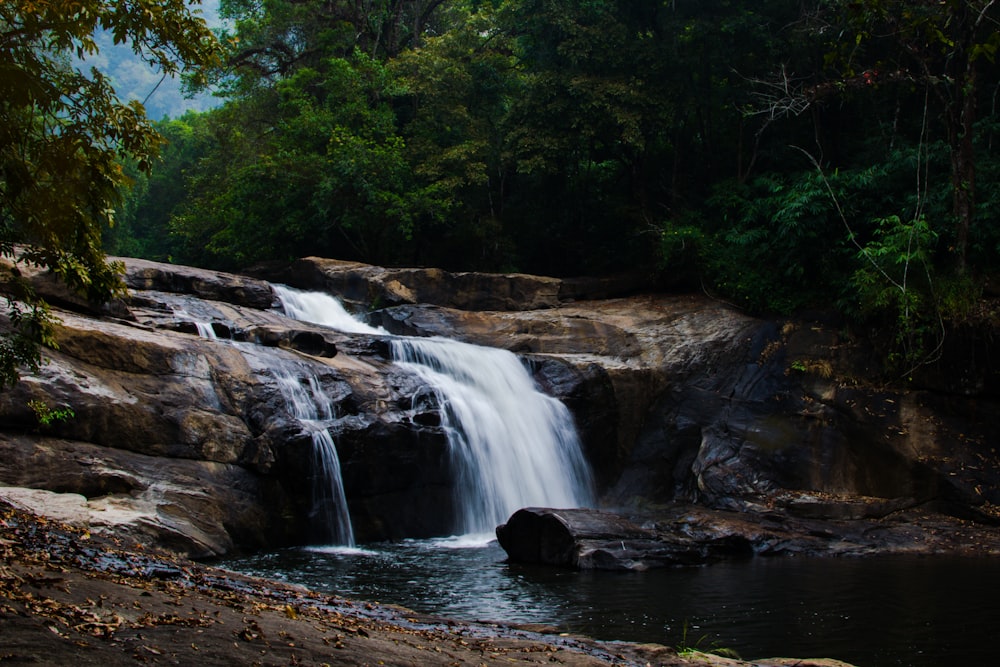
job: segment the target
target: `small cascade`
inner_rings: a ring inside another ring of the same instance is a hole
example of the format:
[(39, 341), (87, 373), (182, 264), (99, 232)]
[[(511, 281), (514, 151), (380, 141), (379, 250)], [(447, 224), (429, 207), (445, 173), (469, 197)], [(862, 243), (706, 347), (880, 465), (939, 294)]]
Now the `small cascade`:
[(194, 321), (197, 331), (200, 337), (213, 340), (219, 339), (214, 329), (210, 323)]
[(592, 476), (582, 450), (571, 413), (560, 401), (539, 391), (527, 370), (514, 353), (440, 338), (400, 338), (393, 341), (393, 358), (422, 377), (437, 395), (457, 475), (457, 508), (461, 533), (490, 533), (519, 508), (533, 506), (568, 508), (593, 504)]
[(294, 416), (310, 432), (313, 443), (316, 469), (320, 474), (313, 486), (313, 509), (310, 516), (315, 535), (320, 543), (354, 546), (354, 538), (343, 485), (339, 458), (334, 441), (328, 429), (329, 423), (335, 416), (332, 409), (332, 402), (323, 389), (318, 378), (308, 366), (291, 362), (271, 368), (278, 385)]
[(185, 308), (181, 306), (174, 306), (171, 309), (176, 318), (189, 321), (194, 325), (199, 336), (203, 338), (214, 340), (219, 339), (211, 323), (207, 321), (197, 319)]
[(275, 284), (273, 287), (278, 297), (285, 315), (296, 320), (309, 322), (332, 328), (345, 333), (388, 335), (384, 329), (373, 327), (359, 320), (345, 310), (340, 301), (325, 293), (300, 291), (283, 285)]

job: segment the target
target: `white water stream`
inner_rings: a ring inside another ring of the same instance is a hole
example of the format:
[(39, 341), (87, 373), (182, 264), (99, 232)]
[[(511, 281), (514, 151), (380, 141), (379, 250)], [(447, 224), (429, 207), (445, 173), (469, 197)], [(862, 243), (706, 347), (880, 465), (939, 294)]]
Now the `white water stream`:
[(458, 529), (461, 533), (490, 533), (521, 507), (538, 506), (560, 508), (577, 507), (592, 504), (591, 474), (582, 454), (572, 415), (561, 402), (540, 392), (520, 360), (509, 351), (467, 344), (442, 338), (398, 338), (391, 343), (395, 360), (424, 379), (437, 395), (457, 477)]
[(200, 337), (212, 340), (219, 339), (211, 324), (204, 322), (195, 321), (194, 323)]
[[(312, 440), (316, 477), (313, 487), (312, 509), (310, 515), (310, 526), (316, 543), (354, 546), (354, 536), (344, 491), (339, 458), (333, 438), (329, 431), (330, 422), (336, 418), (333, 409), (333, 402), (323, 389), (320, 379), (308, 365), (273, 355), (256, 355), (262, 365), (261, 372), (272, 374), (292, 415), (310, 435)], [(278, 290), (287, 313), (291, 318), (308, 306), (310, 294)], [(200, 337), (215, 340), (219, 339), (211, 324), (203, 321), (193, 321)], [(357, 325), (364, 326), (352, 319), (337, 302), (341, 318), (325, 324), (350, 327), (352, 322)], [(177, 310), (178, 316), (191, 317), (185, 310)], [(230, 343), (240, 349), (248, 343)], [(336, 317), (335, 309), (330, 309)]]
[[(442, 412), (442, 425), (446, 429), (457, 479), (456, 491), (457, 533), (492, 535), (495, 528), (519, 508), (533, 506), (564, 508), (585, 506), (593, 504), (592, 475), (583, 455), (571, 413), (560, 401), (539, 391), (527, 370), (513, 353), (442, 338), (393, 338), (392, 349), (395, 360), (425, 380)], [(351, 317), (336, 298), (323, 293), (306, 293), (281, 286), (274, 286), (288, 316), (348, 332), (386, 335), (385, 330), (373, 328)]]
[(387, 335), (389, 333), (381, 328), (375, 328), (357, 319), (349, 313), (337, 299), (325, 293), (300, 291), (283, 285), (276, 284), (272, 286), (280, 301), (285, 315), (293, 319), (309, 322), (329, 327), (345, 333)]
[(279, 387), (294, 416), (309, 432), (312, 438), (316, 469), (320, 475), (319, 483), (313, 485), (313, 499), (310, 525), (319, 543), (354, 546), (354, 537), (343, 486), (339, 458), (334, 441), (329, 431), (329, 422), (335, 418), (332, 407), (332, 401), (324, 391), (318, 377), (307, 365), (290, 362), (271, 367)]

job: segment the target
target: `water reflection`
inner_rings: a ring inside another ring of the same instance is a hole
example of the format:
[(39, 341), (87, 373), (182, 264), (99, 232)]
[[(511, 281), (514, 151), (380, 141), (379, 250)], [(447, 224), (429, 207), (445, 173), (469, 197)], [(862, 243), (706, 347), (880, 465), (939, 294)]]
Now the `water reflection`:
[(748, 659), (770, 656), (833, 657), (867, 667), (898, 665), (986, 664), (994, 659), (991, 645), (998, 608), (993, 595), (1000, 583), (1000, 564), (996, 560), (904, 557), (869, 559), (756, 559), (695, 569), (649, 571), (645, 573), (576, 572), (506, 564), (503, 551), (495, 544), (413, 540), (358, 549), (293, 549), (226, 562), (226, 567), (304, 585), (343, 596), (403, 605), (421, 611), (462, 619), (542, 623), (600, 638), (732, 648)]

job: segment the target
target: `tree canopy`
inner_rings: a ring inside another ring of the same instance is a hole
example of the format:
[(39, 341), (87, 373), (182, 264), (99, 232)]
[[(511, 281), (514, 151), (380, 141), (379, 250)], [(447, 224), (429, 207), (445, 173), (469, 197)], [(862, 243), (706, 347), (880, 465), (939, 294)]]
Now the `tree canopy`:
[(120, 285), (117, 266), (106, 264), (101, 235), (113, 222), (122, 187), (128, 182), (121, 163), (128, 158), (142, 171), (148, 170), (161, 142), (139, 102), (121, 103), (107, 77), (96, 69), (85, 70), (86, 58), (98, 52), (95, 30), (108, 30), (116, 43), (129, 43), (137, 55), (168, 73), (207, 67), (218, 59), (218, 41), (184, 0), (80, 0), (72, 3), (55, 0), (7, 0), (0, 5), (0, 254), (5, 259), (3, 281), (11, 330), (0, 342), (0, 384), (16, 380), (19, 364), (38, 365), (38, 343), (51, 342), (45, 305), (20, 278), (19, 264), (28, 263), (52, 271), (62, 282), (96, 300), (106, 300)]
[(755, 312), (790, 313), (802, 308), (834, 306), (854, 322), (890, 324), (902, 357), (914, 362), (932, 355), (941, 323), (959, 320), (993, 274), (999, 250), (997, 171), (999, 9), (994, 1), (768, 0), (748, 4), (721, 0), (365, 0), (224, 0), (226, 64), (213, 72), (228, 94), (223, 108), (170, 121), (178, 143), (127, 206), (127, 226), (117, 238), (158, 257), (226, 269), (311, 253), (384, 264), (571, 275), (643, 271), (651, 285), (681, 285), (701, 290)]

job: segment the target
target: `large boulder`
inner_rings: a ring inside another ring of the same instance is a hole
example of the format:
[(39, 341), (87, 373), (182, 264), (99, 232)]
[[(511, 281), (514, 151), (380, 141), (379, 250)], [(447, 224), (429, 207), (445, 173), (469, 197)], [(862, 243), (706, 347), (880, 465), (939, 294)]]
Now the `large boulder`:
[(191, 295), (203, 299), (262, 309), (270, 308), (275, 303), (275, 296), (271, 285), (264, 281), (240, 275), (129, 258), (120, 260), (125, 265), (124, 281), (129, 288), (135, 290), (164, 292)]
[(526, 508), (518, 511), (496, 530), (499, 542), (513, 562), (546, 564), (583, 569), (628, 570), (639, 571), (659, 567), (700, 565), (727, 557), (745, 557), (753, 554), (749, 541), (741, 536), (724, 535), (714, 539), (696, 540), (679, 533), (673, 534), (639, 526), (623, 516), (599, 510)]
[(654, 568), (698, 566), (726, 559), (739, 559), (754, 556), (857, 556), (894, 553), (919, 554), (960, 554), (985, 558), (1000, 553), (1000, 531), (986, 531), (968, 522), (918, 508), (903, 502), (872, 498), (787, 493), (781, 500), (792, 513), (776, 506), (753, 512), (737, 512), (676, 503), (627, 514), (588, 509), (523, 508), (496, 529), (498, 540), (512, 562), (550, 565), (573, 569), (624, 570), (640, 571)]

